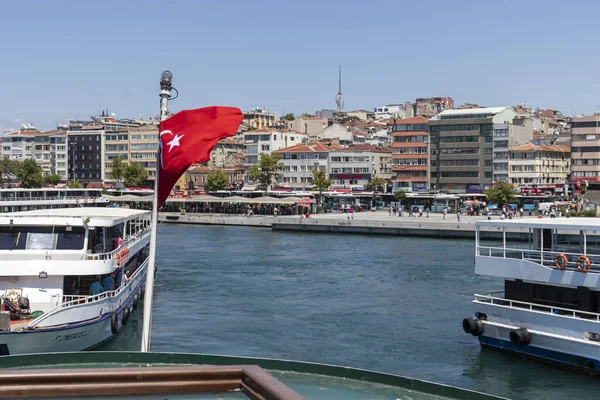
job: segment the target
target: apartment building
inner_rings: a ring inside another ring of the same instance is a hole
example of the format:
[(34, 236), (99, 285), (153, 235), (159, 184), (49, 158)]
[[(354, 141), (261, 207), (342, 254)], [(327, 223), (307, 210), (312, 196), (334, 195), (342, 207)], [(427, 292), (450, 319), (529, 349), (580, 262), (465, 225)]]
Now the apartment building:
[(388, 148), (379, 147), (366, 144), (364, 145), (357, 145), (332, 151), (329, 155), (329, 177), (333, 184), (342, 185), (364, 185), (375, 178), (380, 178), (388, 180), (392, 178), (392, 150)]
[(488, 189), (494, 181), (508, 180), (508, 169), (509, 149), (528, 143), (533, 137), (532, 125), (521, 118), (511, 107), (491, 107), (489, 108), (474, 108), (444, 111), (429, 120), (430, 146), (430, 180), (432, 189), (445, 189), (455, 193), (468, 192), (476, 193)]
[(302, 143), (306, 135), (302, 134), (298, 132), (277, 130), (272, 128), (264, 128), (251, 131), (243, 132), (244, 144), (246, 147), (246, 162), (245, 166), (249, 168), (258, 163), (260, 154), (265, 153), (270, 155), (273, 151), (300, 143)]
[(209, 166), (214, 167), (220, 167), (222, 168), (229, 163), (228, 162), (232, 155), (242, 153), (245, 149), (243, 141), (232, 138), (226, 138), (219, 141), (215, 146), (211, 152), (210, 156), (210, 160), (208, 163)]
[(205, 186), (208, 175), (212, 172), (218, 169), (222, 169), (228, 176), (228, 187), (225, 189), (232, 190), (240, 190), (243, 186), (244, 169), (243, 166), (226, 166), (223, 168), (218, 168), (201, 165), (192, 165), (185, 174), (185, 186), (189, 185), (189, 181), (193, 183), (196, 192), (208, 192)]
[(315, 117), (311, 116), (301, 115), (293, 121), (289, 121), (288, 125), (289, 131), (294, 131), (305, 134), (311, 137), (315, 137), (326, 129), (330, 124), (328, 118), (322, 117)]
[(243, 119), (242, 124), (249, 128), (262, 129), (270, 127), (273, 127), (277, 119), (276, 113), (271, 113), (267, 111), (265, 107), (257, 107), (252, 109), (249, 111), (243, 112), (244, 116)]
[(429, 188), (429, 144), (428, 119), (420, 116), (412, 118), (399, 120), (395, 120), (391, 127), (392, 133), (392, 160), (393, 164), (392, 169), (393, 174), (392, 179), (392, 184), (393, 190), (402, 190), (408, 192), (426, 192)]
[(510, 152), (509, 166), (510, 170), (509, 175), (509, 182), (516, 185), (546, 189), (553, 192), (557, 187), (561, 189), (570, 172), (570, 162), (571, 150), (569, 147), (560, 145), (547, 145), (535, 140), (534, 142), (512, 148)]
[(312, 187), (312, 171), (316, 169), (321, 170), (328, 171), (328, 165), (330, 152), (343, 149), (341, 145), (320, 143), (316, 143), (304, 144), (300, 143), (292, 146), (277, 150), (273, 152), (282, 156), (281, 162), (283, 166), (282, 175), (278, 182), (282, 186), (292, 188), (308, 188)]
[(89, 125), (71, 124), (67, 131), (67, 146), (68, 180), (78, 180), (85, 186), (90, 183), (95, 183), (102, 182), (104, 175), (104, 163), (102, 158), (104, 147), (104, 125)]
[(148, 181), (154, 181), (156, 173), (156, 157), (158, 138), (158, 130), (153, 126), (149, 126), (126, 130), (119, 130), (107, 131), (104, 136), (104, 180), (112, 180), (112, 160), (119, 157), (127, 164), (135, 162), (141, 165), (148, 172)]
[(591, 116), (574, 117), (571, 122), (571, 174), (569, 178), (570, 182), (584, 181), (588, 182), (590, 189), (600, 189), (600, 114), (596, 114)]
[(0, 138), (2, 142), (2, 155), (3, 157), (21, 161), (25, 159), (29, 159), (34, 158), (33, 153), (35, 137), (42, 134), (41, 132), (34, 128), (27, 128), (29, 129), (24, 129), (7, 133)]
[(51, 174), (59, 175), (63, 180), (67, 180), (68, 176), (67, 145), (67, 130), (55, 130), (48, 132), (50, 139), (51, 167)]

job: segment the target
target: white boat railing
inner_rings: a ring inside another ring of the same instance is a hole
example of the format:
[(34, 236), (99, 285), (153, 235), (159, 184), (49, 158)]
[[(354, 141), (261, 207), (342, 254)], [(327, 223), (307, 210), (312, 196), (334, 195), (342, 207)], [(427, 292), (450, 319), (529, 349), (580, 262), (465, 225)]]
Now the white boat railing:
[(600, 314), (564, 308), (520, 301), (513, 300), (487, 295), (483, 295), (475, 294), (475, 302), (484, 303), (499, 306), (507, 307), (521, 310), (525, 310), (550, 314), (571, 318), (592, 320), (600, 323)]
[(147, 266), (148, 262), (147, 258), (137, 269), (128, 280), (117, 289), (110, 291), (106, 291), (96, 295), (83, 296), (77, 295), (59, 295), (53, 296), (53, 303), (57, 304), (49, 310), (45, 312), (36, 319), (29, 323), (28, 327), (34, 327), (50, 316), (55, 312), (62, 309), (84, 304), (98, 302), (107, 298), (111, 298), (117, 296), (131, 285)]
[(590, 261), (590, 271), (596, 272), (600, 272), (600, 255), (592, 254), (575, 253), (566, 251), (534, 250), (518, 248), (499, 247), (481, 246), (477, 246), (476, 252), (478, 256), (498, 258), (520, 259), (536, 263), (543, 266), (555, 268), (556, 257), (561, 254), (566, 256), (568, 261), (565, 269), (573, 270), (577, 270), (577, 263), (580, 256), (585, 255)]
[(117, 254), (123, 250), (130, 245), (140, 240), (145, 236), (148, 236), (150, 231), (150, 227), (148, 227), (143, 230), (135, 234), (125, 238), (124, 242), (117, 248), (107, 253), (103, 253), (87, 254), (87, 260), (109, 260), (115, 258)]
[(81, 196), (57, 196), (55, 197), (12, 197), (0, 198), (0, 202), (10, 202), (17, 201), (15, 202), (40, 201), (44, 201), (71, 200), (76, 201), (77, 199), (81, 203), (88, 202), (86, 203), (101, 202), (108, 202), (108, 200), (100, 195), (99, 197), (89, 196), (85, 197)]

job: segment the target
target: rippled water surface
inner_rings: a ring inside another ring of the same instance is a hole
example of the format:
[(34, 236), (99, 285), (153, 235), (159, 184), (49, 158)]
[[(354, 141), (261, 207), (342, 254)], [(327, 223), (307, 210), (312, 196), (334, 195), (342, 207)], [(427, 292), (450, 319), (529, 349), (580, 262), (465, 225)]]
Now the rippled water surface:
[[(159, 271), (157, 275), (153, 322), (152, 351), (189, 352), (267, 357), (343, 365), (386, 372), (468, 388), (517, 399), (548, 399), (597, 398), (600, 381), (596, 379), (488, 350), (481, 350), (476, 339), (462, 331), (461, 319), (472, 314), (471, 301), (473, 292), (483, 293), (503, 289), (501, 280), (474, 276), (473, 267), (474, 243), (470, 241), (348, 235), (282, 233), (258, 228), (160, 225), (158, 251)], [(137, 311), (122, 334), (101, 350), (138, 350), (141, 331), (141, 312)]]

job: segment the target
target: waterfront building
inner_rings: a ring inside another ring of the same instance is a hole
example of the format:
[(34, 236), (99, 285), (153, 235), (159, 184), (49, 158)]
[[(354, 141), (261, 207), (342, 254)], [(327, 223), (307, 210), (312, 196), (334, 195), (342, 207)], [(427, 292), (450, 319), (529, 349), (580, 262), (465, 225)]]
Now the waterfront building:
[(600, 189), (600, 114), (596, 113), (595, 115), (589, 116), (574, 117), (571, 122), (571, 171), (570, 182), (584, 181), (588, 182), (590, 189)]
[(570, 161), (571, 150), (569, 147), (560, 145), (547, 145), (536, 141), (510, 149), (509, 170), (509, 182), (515, 185), (519, 185), (523, 188), (536, 188), (544, 191), (555, 192), (558, 187), (560, 191), (570, 172)]
[(312, 186), (312, 171), (316, 169), (328, 171), (329, 159), (330, 152), (343, 149), (341, 145), (322, 143), (318, 142), (306, 144), (301, 143), (274, 151), (274, 153), (282, 156), (281, 163), (283, 167), (282, 175), (278, 183), (282, 186), (290, 188), (308, 188)]
[(128, 140), (129, 144), (129, 162), (135, 162), (140, 164), (147, 172), (148, 176), (146, 184), (151, 187), (153, 187), (156, 174), (156, 155), (158, 139), (158, 126), (147, 126), (134, 129), (130, 129), (128, 132), (129, 136)]
[(392, 159), (393, 163), (392, 170), (393, 174), (392, 179), (392, 186), (393, 190), (402, 190), (408, 192), (426, 192), (429, 188), (429, 146), (428, 119), (421, 116), (393, 121), (392, 128)]
[(61, 179), (66, 181), (68, 177), (67, 150), (67, 130), (58, 129), (48, 132), (50, 137), (51, 173), (52, 174), (60, 175)]
[(277, 130), (272, 128), (264, 128), (255, 130), (244, 132), (243, 136), (246, 149), (246, 161), (245, 165), (248, 169), (257, 164), (260, 154), (264, 153), (270, 155), (273, 151), (303, 142), (307, 136), (298, 132)]
[(430, 180), (432, 189), (445, 189), (455, 193), (466, 192), (481, 192), (490, 187), (493, 181), (508, 180), (509, 148), (525, 144), (534, 138), (531, 120), (521, 117), (510, 107), (491, 107), (489, 108), (473, 108), (444, 111), (429, 120), (430, 143)]
[(355, 139), (353, 133), (346, 126), (338, 124), (333, 124), (327, 128), (317, 135), (309, 137), (309, 141), (327, 141), (329, 142), (347, 146), (353, 144)]
[(227, 190), (238, 190), (242, 188), (243, 184), (244, 173), (245, 171), (243, 166), (226, 166), (222, 168), (203, 166), (205, 165), (192, 165), (184, 175), (184, 184), (180, 187), (186, 187), (189, 191), (189, 186), (190, 182), (193, 183), (195, 193), (201, 192), (208, 193), (208, 191), (205, 186), (209, 174), (214, 171), (221, 169), (228, 175), (228, 187), (224, 188)]
[(248, 111), (243, 112), (244, 115), (242, 124), (249, 128), (260, 129), (271, 127), (273, 127), (277, 119), (276, 113), (268, 112), (266, 108), (262, 107), (256, 107)]
[(98, 183), (102, 182), (104, 175), (104, 164), (103, 160), (104, 142), (104, 126), (97, 124), (84, 124), (73, 122), (68, 126), (66, 143), (67, 143), (68, 180), (77, 180), (85, 186), (90, 183)]
[(2, 155), (3, 157), (21, 161), (25, 159), (29, 159), (33, 158), (33, 149), (35, 138), (35, 136), (40, 135), (42, 133), (31, 126), (24, 126), (24, 129), (5, 133), (1, 138), (2, 142)]
[(381, 178), (386, 180), (390, 180), (392, 176), (392, 152), (390, 148), (379, 147), (366, 144), (352, 146), (345, 148), (334, 150), (329, 154), (329, 178), (332, 179), (332, 183), (338, 185), (357, 185), (357, 187), (363, 186), (375, 178)]

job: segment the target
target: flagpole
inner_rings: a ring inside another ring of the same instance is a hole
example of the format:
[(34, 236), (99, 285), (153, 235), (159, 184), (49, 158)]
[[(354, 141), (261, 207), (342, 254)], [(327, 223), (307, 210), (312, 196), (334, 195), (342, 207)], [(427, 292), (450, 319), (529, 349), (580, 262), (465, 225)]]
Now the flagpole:
[[(158, 197), (160, 154), (160, 133), (158, 139), (157, 157), (155, 179), (151, 225), (151, 234), (149, 258), (146, 275), (145, 292), (143, 311), (143, 322), (141, 348), (142, 353), (150, 351), (151, 335), (154, 280), (156, 254), (158, 211)], [(171, 71), (165, 71), (161, 74), (160, 111), (160, 122), (164, 121), (168, 115), (168, 100), (171, 96), (172, 82), (173, 77)]]

